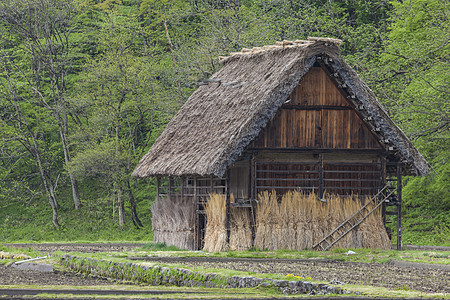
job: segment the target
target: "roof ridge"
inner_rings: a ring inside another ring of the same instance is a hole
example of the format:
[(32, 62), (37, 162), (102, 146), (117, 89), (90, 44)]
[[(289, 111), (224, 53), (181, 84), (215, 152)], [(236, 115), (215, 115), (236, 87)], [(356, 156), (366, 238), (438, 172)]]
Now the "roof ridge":
[(288, 40), (278, 41), (273, 45), (267, 45), (260, 47), (247, 48), (243, 48), (238, 52), (231, 52), (229, 56), (219, 56), (219, 60), (222, 64), (232, 57), (249, 55), (253, 55), (261, 53), (266, 52), (288, 48), (303, 48), (310, 45), (314, 44), (317, 42), (323, 42), (335, 45), (338, 49), (343, 40), (331, 38), (315, 37), (308, 37), (308, 40), (296, 40), (292, 41)]

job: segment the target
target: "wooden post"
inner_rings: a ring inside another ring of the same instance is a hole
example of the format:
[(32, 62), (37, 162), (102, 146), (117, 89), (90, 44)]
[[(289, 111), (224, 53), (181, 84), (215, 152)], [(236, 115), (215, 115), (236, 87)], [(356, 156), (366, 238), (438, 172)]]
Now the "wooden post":
[(198, 211), (199, 207), (198, 203), (197, 182), (197, 177), (195, 174), (193, 178), (194, 188), (193, 195), (194, 201), (194, 250), (200, 250), (200, 240), (199, 242), (200, 236), (200, 228)]
[(401, 164), (400, 161), (397, 165), (397, 250), (402, 250), (402, 179), (401, 168)]
[(168, 195), (171, 196), (172, 196), (172, 178), (170, 175), (168, 178)]
[(158, 202), (160, 200), (161, 188), (161, 180), (160, 176), (157, 176), (157, 193), (156, 198)]
[(324, 190), (323, 179), (324, 175), (323, 168), (323, 155), (321, 152), (319, 155), (319, 191), (319, 198), (322, 199), (323, 197)]
[(182, 200), (184, 197), (184, 182), (185, 178), (186, 177), (182, 176), (178, 178), (180, 178), (180, 194)]
[(249, 196), (251, 207), (251, 212), (250, 210), (251, 215), (250, 217), (251, 237), (251, 241), (252, 247), (254, 242), (256, 233), (256, 198), (254, 194), (254, 189), (255, 183), (254, 179), (256, 178), (255, 175), (256, 171), (255, 166), (255, 158), (253, 153), (252, 156), (250, 160), (249, 161)]
[(213, 192), (213, 188), (214, 186), (213, 182), (213, 178), (214, 177), (210, 176), (210, 194), (214, 193)]
[[(380, 190), (384, 188), (386, 184), (387, 177), (386, 170), (386, 158), (385, 156), (381, 156), (381, 175)], [(386, 203), (387, 202), (383, 201), (382, 206), (382, 217), (384, 226), (386, 227)], [(383, 197), (381, 194), (380, 197)]]
[(193, 180), (193, 188), (194, 202), (197, 204), (199, 201), (198, 196), (197, 181), (197, 177), (198, 176), (194, 175)]
[(227, 236), (226, 241), (229, 245), (230, 240), (231, 228), (231, 214), (230, 195), (230, 173), (229, 168), (226, 173), (226, 228)]
[(258, 200), (257, 199), (257, 183), (256, 185), (257, 179), (257, 174), (256, 159), (255, 154), (252, 154), (252, 163), (251, 161), (252, 167), (252, 171), (253, 169), (252, 176), (252, 185), (251, 196), (254, 201)]

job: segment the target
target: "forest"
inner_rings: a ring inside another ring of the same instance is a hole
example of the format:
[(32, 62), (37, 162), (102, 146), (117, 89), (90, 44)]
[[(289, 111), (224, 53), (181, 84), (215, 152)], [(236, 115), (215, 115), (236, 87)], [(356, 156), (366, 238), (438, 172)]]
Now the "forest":
[(444, 0), (105, 0), (2, 0), (0, 4), (0, 229), (0, 241), (29, 240), (152, 240), (150, 207), (155, 198), (155, 183), (152, 179), (138, 180), (131, 177), (131, 172), (176, 112), (200, 83), (220, 68), (218, 57), (246, 48), (273, 44), (277, 41), (303, 39), (309, 36), (338, 38), (342, 40), (341, 51), (345, 59), (374, 92), (398, 126), (404, 131), (432, 167), (432, 173), (425, 177), (406, 177), (404, 190), (405, 212), (404, 239), (406, 243), (450, 245), (450, 142), (449, 62), (450, 4)]

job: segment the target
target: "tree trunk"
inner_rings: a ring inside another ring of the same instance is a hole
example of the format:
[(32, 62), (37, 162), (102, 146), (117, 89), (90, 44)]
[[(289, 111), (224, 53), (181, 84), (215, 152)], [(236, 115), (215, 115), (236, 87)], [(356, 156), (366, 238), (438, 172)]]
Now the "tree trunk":
[(131, 187), (129, 180), (128, 179), (127, 184), (129, 196), (130, 205), (131, 213), (132, 220), (134, 225), (138, 228), (144, 227), (138, 216), (136, 208), (137, 208), (137, 204), (132, 190)]
[(122, 227), (125, 223), (125, 210), (123, 198), (123, 192), (121, 187), (119, 186), (117, 190), (117, 195), (118, 209), (119, 227)]
[[(67, 122), (67, 116), (65, 112), (64, 111), (62, 118), (62, 120), (58, 117), (60, 119), (58, 123), (59, 127), (60, 136), (62, 144), (64, 156), (65, 164), (67, 167), (70, 162), (70, 158), (69, 147), (67, 140), (68, 129)], [(72, 172), (68, 171), (69, 176), (71, 183), (72, 189), (72, 193), (74, 204), (75, 209), (79, 209), (80, 207), (80, 199), (78, 189), (78, 185), (77, 181), (73, 175)]]
[(34, 152), (38, 166), (41, 178), (43, 182), (45, 190), (48, 196), (50, 205), (52, 209), (52, 222), (55, 227), (58, 228), (60, 227), (58, 220), (58, 206), (55, 194), (54, 193), (54, 188), (52, 182), (48, 182), (42, 163), (41, 158), (36, 139), (33, 135), (32, 135)]

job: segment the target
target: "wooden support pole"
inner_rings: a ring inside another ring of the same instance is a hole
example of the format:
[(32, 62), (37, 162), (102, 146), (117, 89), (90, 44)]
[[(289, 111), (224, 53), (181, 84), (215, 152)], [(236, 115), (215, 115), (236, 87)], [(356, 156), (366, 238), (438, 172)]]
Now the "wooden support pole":
[(200, 250), (200, 228), (198, 211), (199, 207), (198, 202), (197, 179), (197, 175), (194, 175), (193, 180), (193, 191), (194, 197), (193, 195), (194, 215), (194, 250)]
[(169, 196), (173, 195), (172, 192), (172, 178), (170, 175), (168, 178), (168, 194)]
[(182, 176), (178, 179), (180, 179), (180, 191), (181, 199), (185, 198), (184, 197), (184, 188), (185, 178), (186, 177)]
[(214, 177), (210, 176), (210, 193), (211, 195), (214, 191), (213, 190), (214, 186), (213, 182), (213, 178)]
[(252, 200), (252, 180), (253, 176), (252, 163), (252, 159), (249, 159), (248, 162), (248, 180), (247, 193), (247, 197), (251, 203)]
[(157, 176), (157, 191), (156, 195), (157, 193), (156, 198), (158, 202), (160, 200), (161, 188), (161, 177), (159, 176)]
[(226, 175), (226, 228), (227, 236), (226, 241), (229, 245), (230, 240), (231, 228), (231, 214), (230, 195), (230, 172), (231, 171), (227, 170)]
[(250, 210), (251, 216), (250, 216), (251, 238), (251, 245), (253, 246), (255, 238), (256, 232), (256, 197), (254, 193), (255, 180), (256, 176), (255, 161), (255, 154), (252, 154), (251, 158), (249, 161), (249, 196), (251, 207), (251, 212)]
[(323, 161), (323, 153), (319, 154), (319, 198), (321, 199), (323, 198), (324, 188), (324, 183), (323, 185), (324, 180)]
[[(387, 175), (386, 170), (386, 159), (385, 155), (380, 157), (381, 161), (381, 175), (380, 190), (383, 189), (386, 184)], [(385, 227), (386, 225), (386, 205), (385, 201), (383, 201), (382, 206), (382, 213), (383, 223)], [(383, 197), (381, 194), (380, 197)]]
[(401, 164), (400, 161), (397, 165), (397, 250), (402, 250), (402, 177), (401, 168)]
[(256, 154), (254, 153), (252, 153), (252, 171), (253, 169), (252, 176), (252, 198), (255, 202), (256, 201), (258, 196), (257, 193), (257, 171)]

